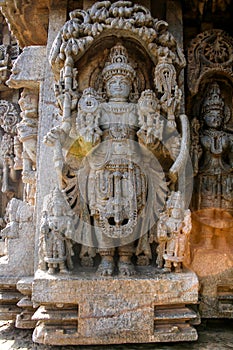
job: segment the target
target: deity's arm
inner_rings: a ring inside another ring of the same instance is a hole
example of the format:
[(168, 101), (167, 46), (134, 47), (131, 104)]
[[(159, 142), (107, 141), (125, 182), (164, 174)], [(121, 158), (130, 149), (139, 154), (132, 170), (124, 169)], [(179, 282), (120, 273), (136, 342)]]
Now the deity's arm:
[(186, 210), (185, 210), (184, 214), (183, 225), (182, 230), (185, 235), (188, 236), (191, 231), (192, 227), (191, 215), (191, 211), (188, 209)]
[(166, 223), (168, 219), (168, 215), (165, 213), (161, 213), (157, 225), (157, 242), (160, 243), (164, 241), (166, 241), (168, 232)]
[(199, 161), (203, 153), (203, 150), (200, 144), (200, 123), (196, 117), (191, 121), (191, 141), (190, 154), (192, 161), (193, 166), (193, 170), (194, 176), (197, 175), (199, 168)]
[(185, 167), (187, 163), (187, 161), (189, 154), (190, 135), (189, 122), (187, 116), (183, 114), (182, 114), (178, 117), (180, 118), (181, 128), (181, 136), (177, 133), (174, 137), (173, 152), (172, 157), (174, 161), (173, 164), (169, 170), (169, 176), (173, 183), (177, 182), (178, 175)]
[(229, 134), (229, 141), (230, 145), (229, 150), (229, 160), (231, 168), (233, 168), (233, 135), (231, 134)]

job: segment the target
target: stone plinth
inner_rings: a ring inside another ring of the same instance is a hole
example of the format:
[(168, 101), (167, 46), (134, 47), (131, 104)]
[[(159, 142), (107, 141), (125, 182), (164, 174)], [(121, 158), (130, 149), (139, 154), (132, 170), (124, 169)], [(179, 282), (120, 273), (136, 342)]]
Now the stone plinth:
[(98, 277), (92, 272), (88, 274), (79, 272), (79, 278), (75, 275), (64, 276), (60, 275), (49, 276), (47, 273), (37, 272), (33, 285), (33, 303), (41, 305), (32, 318), (38, 321), (33, 336), (33, 340), (40, 343), (56, 345), (104, 344), (184, 341), (197, 340), (197, 332), (190, 324), (197, 316), (190, 306), (198, 302), (198, 281), (196, 275), (188, 270), (178, 274), (159, 274), (155, 269), (151, 272), (148, 268), (143, 268), (140, 275), (124, 278), (116, 277), (112, 278)]

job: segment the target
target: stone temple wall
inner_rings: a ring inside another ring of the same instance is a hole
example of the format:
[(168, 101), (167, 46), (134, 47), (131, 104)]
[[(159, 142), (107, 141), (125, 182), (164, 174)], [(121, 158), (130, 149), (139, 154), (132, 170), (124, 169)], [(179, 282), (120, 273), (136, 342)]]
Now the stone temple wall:
[(193, 341), (198, 337), (195, 327), (204, 318), (233, 318), (233, 171), (233, 118), (232, 114), (233, 86), (232, 60), (233, 56), (232, 1), (219, 1), (161, 0), (119, 1), (61, 0), (58, 4), (53, 0), (28, 1), (1, 0), (0, 37), (0, 154), (1, 159), (0, 196), (1, 227), (0, 244), (0, 318), (14, 320), (17, 328), (34, 329), (33, 340), (38, 343), (60, 345), (77, 345)]

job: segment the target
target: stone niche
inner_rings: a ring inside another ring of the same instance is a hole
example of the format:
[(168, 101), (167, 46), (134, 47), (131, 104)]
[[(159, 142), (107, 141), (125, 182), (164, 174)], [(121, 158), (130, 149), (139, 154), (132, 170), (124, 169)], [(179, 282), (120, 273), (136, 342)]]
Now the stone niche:
[[(17, 124), (17, 141), (15, 152), (19, 159), (23, 191), (22, 200), (12, 198), (8, 206), (8, 222), (2, 233), (8, 245), (8, 255), (0, 259), (0, 271), (5, 278), (12, 276), (12, 285), (17, 287), (17, 296), (11, 296), (17, 328), (34, 328), (33, 340), (38, 343), (57, 345), (109, 344), (190, 341), (197, 340), (197, 333), (194, 327), (199, 321), (197, 310), (199, 283), (196, 273), (191, 270), (190, 235), (192, 228), (190, 205), (192, 189), (192, 165), (189, 157), (190, 127), (188, 118), (184, 113), (183, 72), (186, 62), (181, 45), (180, 9), (175, 9), (177, 16), (172, 16), (170, 7), (167, 17), (172, 19), (171, 28), (179, 27), (174, 38), (169, 29), (169, 24), (163, 19), (155, 19), (142, 3), (150, 5), (150, 1), (131, 2), (125, 1), (78, 2), (83, 9), (72, 10), (67, 21), (67, 1), (62, 1), (56, 8), (54, 2), (38, 1), (38, 7), (24, 2), (22, 6), (10, 0), (1, 7), (11, 23), (14, 11), (19, 13), (20, 22), (12, 26), (23, 49), (12, 69), (12, 73), (7, 83), (10, 88), (22, 90), (19, 104), (21, 111)], [(43, 31), (33, 34), (26, 22), (30, 11), (43, 26)], [(6, 296), (11, 286), (2, 285)], [(28, 250), (31, 254), (29, 259), (24, 256)], [(7, 268), (2, 265), (6, 259), (8, 263)], [(5, 310), (9, 310), (7, 300)], [(48, 36), (44, 35), (48, 27)]]
[(233, 317), (233, 244), (233, 194), (232, 149), (233, 142), (232, 91), (233, 83), (232, 60), (233, 38), (221, 30), (213, 29), (200, 34), (191, 42), (188, 53), (188, 82), (192, 104), (191, 135), (191, 153), (194, 171), (194, 189), (192, 203), (192, 216), (191, 253), (190, 267), (197, 273), (201, 285), (200, 292), (200, 316), (209, 318), (216, 317), (220, 318)]
[(154, 19), (147, 8), (130, 2), (95, 2), (88, 10), (75, 10), (70, 13), (70, 19), (59, 30), (51, 48), (49, 59), (54, 74), (55, 92), (57, 106), (56, 117), (52, 114), (46, 116), (52, 126), (43, 136), (44, 147), (53, 150), (53, 159), (48, 160), (48, 151), (39, 154), (38, 179), (42, 178), (42, 169), (45, 162), (53, 171), (53, 181), (37, 182), (38, 200), (42, 200), (37, 208), (38, 218), (39, 260), (32, 287), (32, 301), (38, 308), (31, 319), (37, 321), (33, 336), (35, 342), (58, 345), (67, 344), (92, 344), (165, 342), (197, 339), (197, 333), (193, 325), (199, 321), (194, 307), (198, 301), (198, 280), (195, 274), (185, 266), (189, 256), (189, 236), (191, 229), (191, 214), (188, 208), (190, 192), (191, 164), (188, 157), (189, 129), (188, 117), (180, 112), (182, 93), (178, 83), (180, 73), (185, 66), (185, 58), (173, 35), (168, 30), (168, 23), (163, 20)]

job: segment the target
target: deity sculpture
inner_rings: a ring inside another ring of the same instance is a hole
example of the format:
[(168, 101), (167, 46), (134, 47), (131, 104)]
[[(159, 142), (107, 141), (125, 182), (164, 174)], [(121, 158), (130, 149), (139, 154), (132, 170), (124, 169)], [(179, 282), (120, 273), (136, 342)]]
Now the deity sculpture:
[(72, 262), (71, 257), (73, 253), (72, 250), (72, 246), (70, 240), (66, 237), (73, 228), (72, 214), (68, 205), (63, 195), (59, 189), (55, 188), (48, 196), (45, 201), (45, 207), (43, 211), (43, 215), (40, 229), (41, 233), (41, 246), (43, 257), (43, 261), (39, 262), (46, 268), (46, 264), (48, 267), (48, 273), (50, 274), (54, 273), (57, 267), (61, 274), (68, 272), (66, 265), (71, 269), (72, 267)]
[(25, 184), (26, 191), (26, 199), (30, 204), (34, 205), (35, 194), (36, 184), (35, 185), (36, 177), (36, 157), (37, 139), (38, 117), (37, 105), (38, 103), (38, 97), (37, 92), (31, 89), (24, 88), (20, 98), (19, 103), (22, 111), (20, 115), (21, 115), (22, 120), (17, 126), (19, 138), (23, 145), (23, 150), (22, 154), (23, 164), (22, 179)]
[[(198, 202), (196, 205), (197, 209), (201, 209), (211, 207), (233, 210), (232, 194), (233, 188), (233, 175), (232, 168), (233, 160), (232, 156), (233, 144), (233, 136), (227, 129), (227, 121), (229, 119), (224, 101), (221, 95), (220, 86), (216, 81), (208, 85), (201, 111), (201, 117), (202, 117), (199, 141), (197, 137), (193, 137), (193, 157), (195, 163), (196, 173), (199, 167), (199, 172), (197, 178), (197, 184), (199, 196)], [(199, 130), (200, 126), (193, 128), (195, 135), (195, 129)], [(195, 124), (199, 123), (195, 118)], [(197, 161), (199, 158), (199, 164)]]
[[(158, 46), (153, 43), (153, 56), (155, 48), (158, 59), (154, 71), (154, 80), (155, 90), (149, 89), (152, 85), (142, 67), (138, 69), (134, 54), (120, 42), (113, 44), (104, 54), (104, 62), (100, 64), (89, 81), (89, 86), (84, 83), (82, 92), (79, 92), (78, 72), (75, 62), (83, 38), (76, 39), (71, 51), (64, 52), (67, 58), (60, 68), (60, 78), (56, 86), (55, 93), (62, 117), (61, 124), (51, 129), (44, 140), (47, 145), (54, 147), (54, 164), (58, 177), (58, 184), (67, 196), (67, 200), (75, 215), (75, 230), (67, 238), (81, 244), (79, 257), (83, 266), (92, 266), (97, 252), (101, 258), (97, 271), (99, 275), (110, 276), (116, 272), (122, 275), (135, 275), (135, 264), (132, 258), (136, 255), (138, 265), (148, 265), (152, 258), (151, 244), (156, 237), (155, 228), (159, 213), (163, 210), (166, 199), (171, 190), (175, 189), (178, 175), (185, 166), (187, 155), (186, 145), (189, 137), (187, 116), (179, 114), (181, 97), (182, 93), (177, 84), (177, 74), (174, 62), (182, 67), (185, 62), (173, 36), (167, 32), (167, 22), (159, 21), (151, 31), (158, 36)], [(51, 51), (51, 61), (56, 69), (56, 63), (64, 56), (56, 56), (62, 39), (65, 48), (69, 39), (60, 32)], [(73, 11), (71, 18), (72, 27), (76, 25), (76, 17), (80, 13)], [(176, 121), (179, 117), (182, 136), (178, 132)], [(154, 40), (152, 36), (148, 36), (147, 40)], [(129, 10), (136, 11), (136, 6)]]
[(10, 200), (17, 192), (17, 181), (19, 181), (19, 172), (16, 171), (22, 169), (20, 157), (20, 146), (17, 142), (17, 126), (20, 122), (19, 109), (17, 105), (8, 101), (4, 100), (0, 100), (0, 125), (4, 132), (2, 136), (1, 143), (1, 153), (3, 169), (2, 180), (2, 186), (1, 190)]
[(161, 215), (158, 222), (157, 237), (158, 244), (157, 251), (158, 254), (157, 259), (157, 263), (159, 268), (163, 268), (164, 271), (170, 272), (174, 266), (175, 272), (182, 272), (182, 264), (186, 255), (184, 254), (188, 255), (188, 245), (189, 235), (191, 231), (191, 214), (190, 209), (184, 210), (184, 205), (181, 194), (178, 190), (178, 192), (172, 192), (166, 203), (166, 210)]

